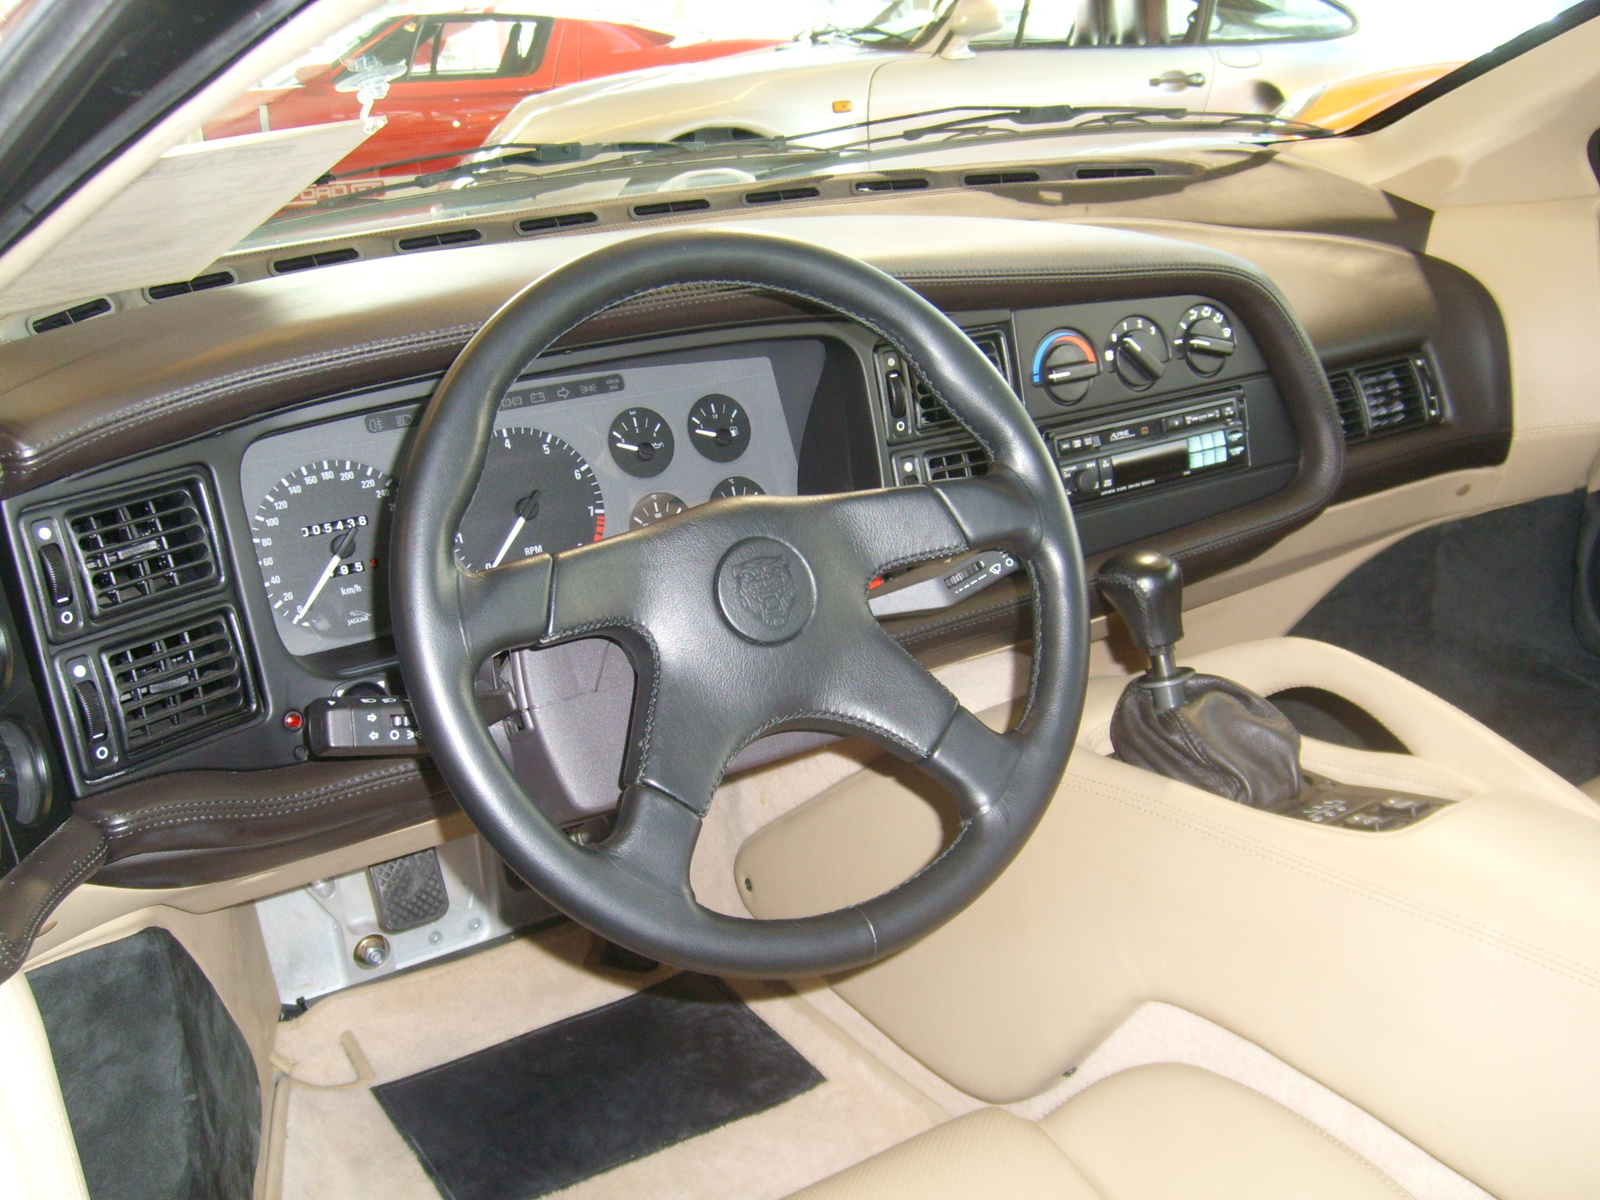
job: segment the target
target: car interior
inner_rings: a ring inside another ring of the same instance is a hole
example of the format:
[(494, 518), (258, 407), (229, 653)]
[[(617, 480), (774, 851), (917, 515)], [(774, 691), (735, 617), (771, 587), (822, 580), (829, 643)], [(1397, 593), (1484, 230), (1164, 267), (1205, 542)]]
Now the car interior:
[[(0, 190), (0, 576), (0, 1181), (3, 1194), (35, 1198), (610, 1197), (1578, 1200), (1600, 1185), (1600, 458), (1600, 4), (1580, 4), (1337, 137), (1156, 136), (1097, 151), (1068, 138), (754, 185), (718, 175), (657, 197), (593, 192), (445, 218), (423, 198), (388, 219), (245, 241), (184, 282), (153, 280), (49, 312), (3, 299), (53, 247), (245, 89), (363, 11), (352, 3), (235, 4), (93, 137)], [(0, 163), (41, 132), (41, 118), (0, 103)], [(63, 79), (27, 79), (0, 53), (0, 97), (44, 96)]]

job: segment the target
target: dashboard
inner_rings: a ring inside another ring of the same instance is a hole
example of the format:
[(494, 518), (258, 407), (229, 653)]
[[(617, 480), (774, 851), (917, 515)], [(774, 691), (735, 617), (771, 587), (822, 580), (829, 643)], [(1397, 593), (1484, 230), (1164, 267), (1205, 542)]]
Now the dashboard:
[[(72, 799), (150, 794), (146, 782), (311, 765), (332, 750), (312, 734), (331, 709), (381, 723), (386, 737), (361, 753), (418, 754), (389, 630), (388, 531), (413, 432), (454, 350), (351, 376), (339, 365), (360, 338), (309, 316), (281, 332), (284, 356), (326, 336), (331, 367), (288, 377), (270, 400), (163, 401), (112, 463), (49, 472), (19, 488), (13, 471), (1, 506), (12, 551), (8, 689), (0, 699), (0, 809), (22, 849), (58, 821)], [(1328, 438), (1357, 446), (1459, 423), (1469, 389), (1451, 375), (1450, 345), (1407, 330), (1319, 371), (1289, 313), (1261, 284), (1179, 258), (1161, 277), (1130, 288), (1115, 270), (1058, 283), (966, 281), (924, 287), (1010, 382), (1059, 466), (1087, 556), (1143, 541), (1174, 547), (1201, 571), (1244, 558), (1327, 501), (1339, 481)], [(842, 317), (713, 296), (687, 315), (680, 301), (541, 356), (503, 396), (476, 491), (455, 540), (458, 558), (471, 569), (579, 546), (731, 496), (813, 494), (981, 476), (989, 461), (918, 368), (877, 333)], [(574, 824), (613, 807), (635, 676), (612, 643), (591, 640), (513, 653), (480, 673), (480, 699), (501, 747), (538, 802), (557, 820)], [(891, 634), (919, 655), (986, 630), (1026, 637), (1027, 579), (1012, 575), (931, 616), (878, 610)], [(1192, 560), (1203, 546), (1222, 546), (1232, 559)], [(957, 563), (917, 570), (961, 576)], [(1031, 261), (1039, 233), (1014, 253)], [(416, 287), (432, 306), (438, 285)]]

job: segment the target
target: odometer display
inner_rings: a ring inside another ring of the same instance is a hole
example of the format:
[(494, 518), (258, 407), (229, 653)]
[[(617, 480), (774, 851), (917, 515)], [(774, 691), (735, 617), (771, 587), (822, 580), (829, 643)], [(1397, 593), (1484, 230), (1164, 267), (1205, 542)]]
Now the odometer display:
[(555, 553), (601, 539), (605, 531), (605, 506), (601, 488), (589, 464), (571, 445), (549, 433), (528, 427), (510, 427), (496, 431), (489, 445), (482, 474), (457, 537), (457, 558), (470, 569), (482, 570), (541, 553)]
[(385, 562), (395, 483), (388, 473), (352, 459), (328, 459), (300, 466), (280, 479), (260, 502), (251, 518), (252, 538), (274, 619), (286, 646), (292, 653), (307, 654), (345, 644), (368, 641), (388, 630)]

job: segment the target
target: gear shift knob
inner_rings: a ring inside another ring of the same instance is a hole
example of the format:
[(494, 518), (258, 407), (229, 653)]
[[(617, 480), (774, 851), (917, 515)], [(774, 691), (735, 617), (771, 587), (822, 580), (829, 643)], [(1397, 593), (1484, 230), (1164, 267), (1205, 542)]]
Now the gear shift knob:
[(1180, 565), (1162, 552), (1151, 550), (1132, 550), (1116, 556), (1104, 564), (1094, 580), (1107, 600), (1119, 613), (1133, 637), (1150, 659), (1151, 667), (1143, 679), (1154, 690), (1157, 709), (1164, 711), (1182, 702), (1178, 686), (1189, 673), (1177, 669), (1172, 647), (1183, 637), (1182, 610), (1183, 579)]

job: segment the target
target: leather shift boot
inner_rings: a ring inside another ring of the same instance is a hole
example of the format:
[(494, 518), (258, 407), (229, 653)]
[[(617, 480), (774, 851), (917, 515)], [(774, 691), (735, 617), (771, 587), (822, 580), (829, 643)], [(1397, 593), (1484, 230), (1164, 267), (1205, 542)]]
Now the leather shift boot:
[(1298, 794), (1303, 786), (1298, 757), (1301, 737), (1286, 717), (1266, 699), (1224, 678), (1197, 674), (1184, 681), (1184, 702), (1172, 710), (1156, 713), (1150, 691), (1135, 681), (1125, 688), (1113, 716), (1110, 734), (1117, 755), (1125, 762), (1261, 809), (1276, 806)]

